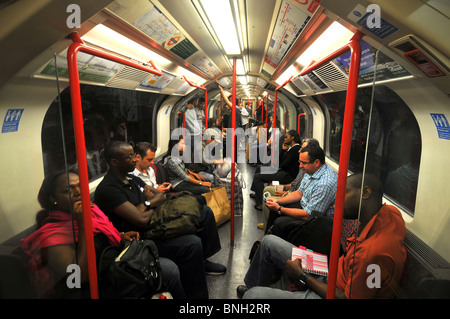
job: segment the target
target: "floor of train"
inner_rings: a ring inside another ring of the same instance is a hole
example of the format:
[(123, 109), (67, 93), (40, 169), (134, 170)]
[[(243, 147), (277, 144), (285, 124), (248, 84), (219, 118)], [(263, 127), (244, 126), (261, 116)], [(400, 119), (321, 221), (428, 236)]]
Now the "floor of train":
[(219, 276), (207, 275), (207, 280), (209, 292), (210, 299), (237, 299), (236, 290), (238, 285), (244, 284), (244, 277), (249, 266), (249, 261), (248, 257), (253, 243), (264, 234), (263, 230), (257, 229), (257, 224), (262, 222), (262, 212), (254, 208), (255, 203), (254, 199), (250, 198), (250, 189), (252, 182), (255, 168), (249, 165), (240, 163), (242, 164), (238, 164), (246, 186), (243, 190), (244, 206), (242, 216), (235, 216), (234, 221), (234, 244), (230, 244), (230, 236), (231, 224), (230, 220), (218, 227), (222, 249), (208, 260), (221, 263), (227, 267), (227, 274)]

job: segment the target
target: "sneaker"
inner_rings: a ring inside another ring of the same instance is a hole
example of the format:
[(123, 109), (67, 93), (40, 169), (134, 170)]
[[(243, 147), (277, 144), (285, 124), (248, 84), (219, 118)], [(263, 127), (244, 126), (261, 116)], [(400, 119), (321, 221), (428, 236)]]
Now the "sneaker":
[(265, 227), (264, 223), (258, 223), (257, 226), (258, 229), (264, 230), (265, 228)]
[(205, 272), (206, 274), (211, 275), (222, 275), (226, 273), (227, 268), (223, 265), (218, 263), (214, 263), (207, 260), (206, 260), (204, 264)]

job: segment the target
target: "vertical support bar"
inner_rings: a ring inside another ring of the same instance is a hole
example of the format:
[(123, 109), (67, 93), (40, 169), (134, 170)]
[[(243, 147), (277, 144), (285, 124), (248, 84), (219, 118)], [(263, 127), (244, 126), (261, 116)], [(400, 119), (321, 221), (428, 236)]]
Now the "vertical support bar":
[(204, 109), (205, 115), (205, 130), (208, 129), (208, 104), (207, 91), (205, 87), (205, 111)]
[(74, 130), (77, 158), (79, 172), (81, 195), (83, 210), (83, 219), (85, 230), (86, 251), (88, 268), (90, 291), (92, 299), (98, 299), (99, 297), (97, 278), (97, 273), (95, 249), (93, 236), (92, 219), (92, 213), (90, 207), (90, 196), (88, 172), (84, 130), (81, 98), (77, 58), (77, 53), (81, 51), (133, 67), (157, 75), (162, 75), (162, 72), (156, 69), (155, 65), (150, 61), (152, 69), (148, 67), (102, 51), (86, 46), (75, 31), (69, 35), (73, 42), (69, 48), (67, 54), (67, 58), (69, 74), (69, 81), (71, 96)]
[(261, 114), (261, 121), (265, 120), (264, 119), (264, 96), (261, 100), (262, 111)]
[(182, 114), (183, 118), (183, 139), (186, 140), (185, 137), (185, 113), (180, 111), (179, 110), (178, 114)]
[(88, 174), (84, 129), (79, 77), (77, 61), (77, 54), (80, 47), (80, 43), (73, 43), (69, 48), (67, 53), (70, 89), (71, 95), (72, 109), (76, 149), (76, 153), (78, 165), (80, 184), (81, 196), (83, 211), (83, 218), (85, 231), (86, 251), (89, 277), (90, 293), (92, 299), (99, 299), (96, 260), (92, 221), (92, 215), (90, 201), (89, 179)]
[(327, 299), (334, 299), (335, 293), (339, 252), (339, 248), (341, 236), (345, 193), (350, 153), (352, 132), (357, 91), (361, 57), (361, 47), (359, 41), (361, 38), (360, 33), (356, 33), (348, 45), (351, 52), (351, 58), (347, 92), (341, 144), (337, 187), (334, 218), (329, 269), (327, 293)]
[[(236, 148), (235, 141), (236, 117), (236, 74), (236, 58), (233, 58), (233, 73), (232, 96), (232, 127), (231, 134), (232, 143), (231, 162), (231, 194), (230, 192), (231, 200), (231, 229), (230, 240), (231, 244), (234, 244), (234, 216), (235, 200), (234, 196), (235, 192), (235, 146)], [(227, 133), (228, 136), (228, 130)]]
[(297, 131), (300, 137), (300, 132), (301, 126), (300, 124), (301, 116), (305, 116), (305, 113), (300, 113), (298, 116), (297, 127)]
[(287, 113), (289, 113), (289, 110), (286, 110), (284, 114), (284, 135), (286, 135), (286, 130), (287, 126), (286, 122), (287, 124)]

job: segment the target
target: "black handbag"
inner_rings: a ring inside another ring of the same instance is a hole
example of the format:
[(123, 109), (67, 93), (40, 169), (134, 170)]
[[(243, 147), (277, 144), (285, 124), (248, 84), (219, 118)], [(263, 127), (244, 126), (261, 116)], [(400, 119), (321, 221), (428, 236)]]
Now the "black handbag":
[(110, 246), (103, 250), (99, 263), (100, 298), (148, 298), (161, 290), (162, 284), (162, 275), (158, 250), (154, 242), (146, 239), (147, 240), (133, 240), (127, 243), (123, 250), (119, 252), (116, 247)]

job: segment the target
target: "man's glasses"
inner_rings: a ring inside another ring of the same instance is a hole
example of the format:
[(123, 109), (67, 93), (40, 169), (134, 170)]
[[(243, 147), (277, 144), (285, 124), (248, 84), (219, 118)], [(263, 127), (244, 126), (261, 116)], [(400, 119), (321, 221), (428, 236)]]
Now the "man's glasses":
[(306, 162), (299, 160), (298, 162), (304, 166), (308, 164), (311, 164), (313, 162), (309, 161), (311, 162)]

